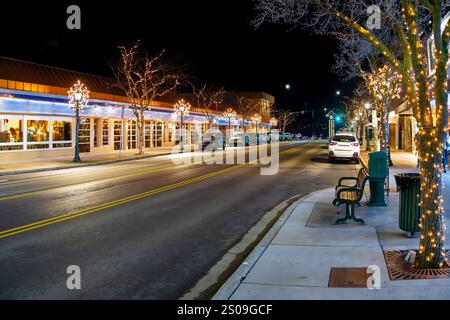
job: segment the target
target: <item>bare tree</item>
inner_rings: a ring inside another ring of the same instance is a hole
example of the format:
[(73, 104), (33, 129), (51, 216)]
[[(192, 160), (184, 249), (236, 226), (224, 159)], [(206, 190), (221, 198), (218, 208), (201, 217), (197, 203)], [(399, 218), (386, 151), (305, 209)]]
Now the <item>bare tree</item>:
[(140, 46), (139, 40), (136, 44), (130, 47), (118, 46), (120, 52), (119, 61), (113, 69), (117, 81), (116, 86), (122, 89), (128, 98), (133, 112), (136, 118), (137, 128), (137, 147), (140, 155), (144, 154), (143, 150), (144, 144), (145, 111), (151, 110), (152, 103), (158, 98), (162, 97), (175, 90), (180, 83), (182, 77), (180, 72), (162, 62), (162, 58), (164, 54), (164, 50), (154, 56), (149, 56)]
[(218, 107), (222, 101), (225, 92), (224, 88), (217, 88), (206, 83), (204, 83), (203, 86), (197, 87), (192, 84), (193, 92), (196, 102), (197, 106), (200, 110), (208, 122), (208, 127), (210, 130), (213, 126), (216, 115), (218, 111)]
[[(256, 0), (257, 17), (253, 23), (258, 26), (265, 21), (280, 23), (311, 29), (318, 33), (330, 35), (342, 40), (355, 35), (370, 43), (390, 64), (402, 77), (405, 88), (419, 128), (418, 145), (421, 183), (419, 204), (421, 209), (421, 217), (420, 222), (421, 234), (418, 257), (416, 263), (417, 268), (436, 268), (443, 267), (445, 262), (444, 239), (444, 227), (441, 164), (444, 136), (448, 126), (448, 108), (447, 83), (450, 35), (450, 22), (442, 28), (443, 17), (450, 5), (446, 0), (373, 0), (369, 1), (355, 0), (342, 1), (338, 0)], [(435, 83), (433, 89), (436, 102), (436, 117), (433, 116), (426, 58), (427, 54), (423, 39), (426, 34), (433, 34), (436, 60)], [(382, 28), (366, 28), (369, 16), (367, 8), (375, 4), (382, 12)], [(397, 38), (401, 49), (398, 54), (397, 46), (393, 47), (393, 37)]]
[(245, 97), (241, 96), (237, 96), (237, 100), (236, 111), (242, 122), (243, 126), (244, 132), (247, 132), (247, 129), (245, 123), (254, 113), (258, 111), (258, 108), (259, 104), (252, 99), (249, 99)]
[(286, 127), (293, 123), (295, 119), (295, 114), (287, 110), (279, 110), (277, 113), (278, 117), (278, 121), (279, 125), (282, 130), (282, 132), (285, 132), (286, 131)]
[(261, 118), (262, 123), (270, 123), (270, 122), (274, 116), (275, 111), (274, 107), (275, 105), (276, 104), (272, 102), (268, 102), (270, 103), (263, 108), (262, 107)]

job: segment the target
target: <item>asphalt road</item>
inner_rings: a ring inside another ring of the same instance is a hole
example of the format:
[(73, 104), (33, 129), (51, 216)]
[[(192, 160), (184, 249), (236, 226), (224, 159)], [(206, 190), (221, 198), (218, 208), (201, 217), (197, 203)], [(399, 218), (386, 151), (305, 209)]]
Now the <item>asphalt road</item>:
[[(259, 165), (174, 165), (170, 156), (107, 165), (4, 177), (0, 183), (0, 299), (177, 299), (190, 288), (268, 211), (288, 198), (335, 185), (339, 177), (356, 174), (357, 166), (349, 163), (328, 164), (326, 160), (326, 145), (314, 143), (306, 144), (290, 143), (281, 146), (279, 174), (271, 176), (261, 176)], [(82, 276), (82, 290), (68, 290), (66, 268), (71, 265), (80, 266)]]

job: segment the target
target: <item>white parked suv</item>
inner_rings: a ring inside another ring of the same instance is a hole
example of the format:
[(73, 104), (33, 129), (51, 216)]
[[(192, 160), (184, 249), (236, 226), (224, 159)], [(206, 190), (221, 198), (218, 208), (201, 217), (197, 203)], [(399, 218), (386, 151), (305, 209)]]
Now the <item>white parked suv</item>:
[(328, 161), (333, 162), (337, 159), (350, 159), (358, 163), (360, 158), (360, 145), (355, 135), (351, 132), (339, 132), (329, 141), (329, 148)]

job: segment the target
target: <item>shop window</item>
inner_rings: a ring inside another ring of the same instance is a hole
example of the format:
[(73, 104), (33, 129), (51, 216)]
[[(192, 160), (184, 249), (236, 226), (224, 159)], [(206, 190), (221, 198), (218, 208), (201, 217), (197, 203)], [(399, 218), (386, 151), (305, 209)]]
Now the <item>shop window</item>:
[(66, 148), (70, 148), (72, 147), (72, 143), (55, 143), (54, 145), (53, 143), (53, 148), (56, 149)]
[(0, 116), (0, 144), (7, 143), (19, 143), (23, 142), (23, 122), (22, 118), (18, 117), (8, 116)]
[(72, 129), (72, 125), (71, 121), (53, 121), (53, 141), (71, 141), (72, 139), (72, 133), (71, 135)]
[(49, 121), (45, 120), (28, 120), (27, 122), (28, 134), (27, 133), (28, 142), (48, 142), (49, 140)]

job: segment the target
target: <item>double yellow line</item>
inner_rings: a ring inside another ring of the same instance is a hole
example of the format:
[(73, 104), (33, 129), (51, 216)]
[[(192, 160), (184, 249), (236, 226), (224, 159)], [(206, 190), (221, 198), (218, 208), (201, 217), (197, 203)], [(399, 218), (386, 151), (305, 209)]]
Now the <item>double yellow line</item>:
[(115, 177), (111, 177), (97, 180), (78, 183), (61, 186), (42, 189), (25, 193), (23, 193), (7, 196), (0, 197), (0, 201), (5, 201), (10, 200), (27, 197), (58, 189), (68, 187), (95, 182), (96, 183), (109, 181), (137, 176), (160, 172), (172, 169), (177, 168), (177, 169), (184, 166), (167, 165), (162, 167), (135, 173), (128, 174)]
[(146, 192), (136, 195), (124, 198), (85, 209), (67, 213), (55, 217), (42, 220), (15, 228), (6, 230), (0, 232), (0, 239), (23, 233), (29, 231), (40, 228), (67, 220), (72, 219), (112, 207), (120, 205), (157, 194), (162, 192), (171, 190), (216, 176), (241, 168), (245, 166), (245, 164), (241, 165), (238, 165), (190, 179)]
[[(167, 191), (171, 190), (216, 176), (244, 167), (249, 164), (240, 164), (207, 174), (186, 180), (173, 184), (148, 191), (143, 193), (109, 202), (92, 207), (67, 213), (18, 227), (2, 231), (0, 231), (0, 239), (23, 233), (36, 229), (42, 228), (46, 226), (83, 216), (116, 206), (124, 204)], [(100, 180), (96, 181), (103, 181), (120, 178), (140, 175), (157, 172), (174, 168), (179, 168), (179, 166), (168, 166), (160, 168), (132, 174)], [(0, 201), (24, 197), (60, 188), (58, 187), (33, 192), (16, 195), (0, 198)], [(302, 147), (303, 145), (291, 148), (280, 153), (280, 155), (291, 153), (296, 151)]]

